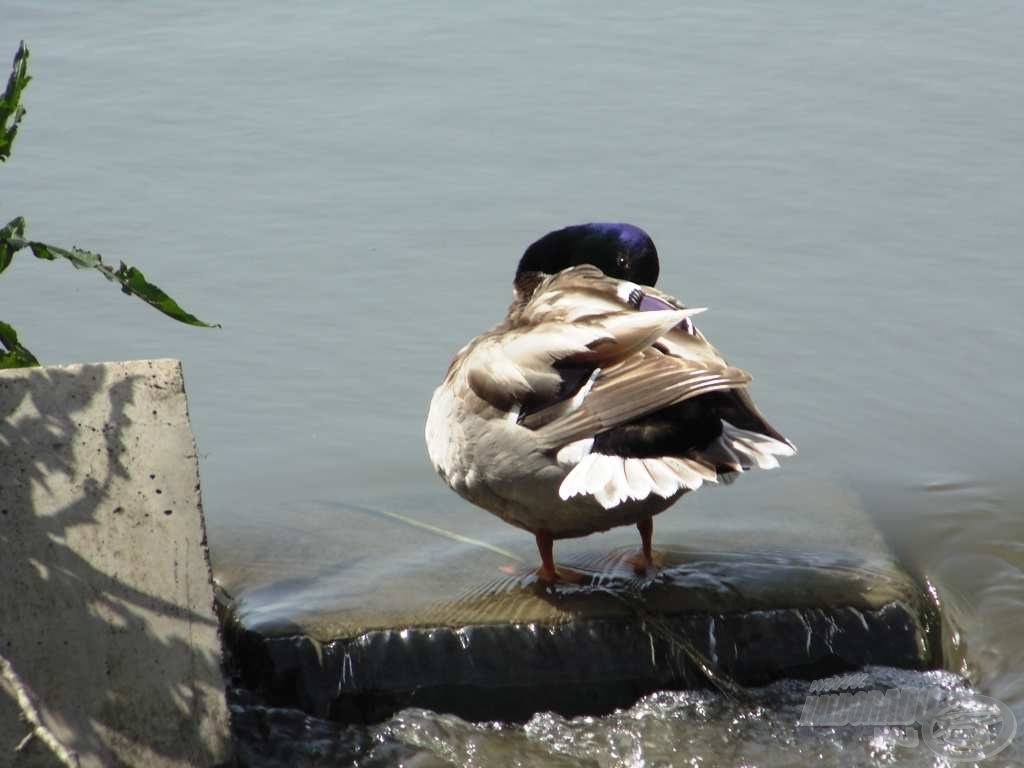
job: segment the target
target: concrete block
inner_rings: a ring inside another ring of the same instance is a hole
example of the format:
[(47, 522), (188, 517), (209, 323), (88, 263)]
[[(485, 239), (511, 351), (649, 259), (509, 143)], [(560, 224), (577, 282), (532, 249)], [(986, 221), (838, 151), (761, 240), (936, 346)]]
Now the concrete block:
[[(784, 491), (725, 515), (657, 520), (655, 545), (663, 562), (657, 573), (637, 577), (627, 559), (637, 551), (635, 530), (559, 543), (559, 561), (587, 576), (581, 584), (540, 585), (535, 581), (536, 555), (529, 537), (510, 527), (505, 538), (475, 542), (436, 535), (443, 522), (428, 518), (433, 528), (341, 503), (300, 519), (318, 531), (303, 544), (295, 534), (275, 538), (274, 560), (258, 560), (264, 578), (277, 572), (277, 579), (253, 587), (238, 579), (223, 585), (234, 600), (226, 614), (226, 642), (245, 682), (276, 704), (297, 706), (312, 714), (345, 722), (377, 722), (406, 707), (424, 707), (476, 720), (525, 720), (537, 711), (552, 710), (564, 715), (603, 714), (659, 689), (707, 686), (706, 667), (726, 683), (757, 687), (784, 678), (813, 679), (872, 665), (918, 670), (942, 666), (935, 610), (910, 575), (900, 567), (856, 499), (836, 487), (800, 480), (799, 489), (814, 489), (812, 505), (793, 503), (796, 493)], [(472, 527), (471, 518), (459, 518), (459, 535)], [(302, 556), (289, 559), (288, 546), (300, 546)]]
[(81, 767), (117, 765), (208, 766), (230, 759), (229, 725), (200, 492), (195, 445), (189, 422), (180, 363), (174, 359), (43, 368), (0, 372), (0, 656), (0, 765), (59, 765), (41, 734), (23, 742), (33, 725), (23, 717), (27, 709)]

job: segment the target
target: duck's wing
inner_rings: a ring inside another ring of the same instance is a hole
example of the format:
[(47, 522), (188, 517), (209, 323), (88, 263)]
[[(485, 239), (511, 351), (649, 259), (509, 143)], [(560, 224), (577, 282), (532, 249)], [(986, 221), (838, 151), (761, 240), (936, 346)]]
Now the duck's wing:
[(598, 368), (585, 395), (570, 402), (562, 401), (530, 413), (521, 420), (524, 426), (535, 428), (539, 439), (545, 448), (554, 450), (581, 439), (595, 436), (698, 396), (745, 387), (751, 380), (750, 375), (741, 369), (726, 365), (713, 367), (697, 366), (687, 361), (652, 348), (643, 351), (620, 363)]
[[(538, 286), (529, 302), (510, 317), (514, 327), (551, 351), (549, 328), (552, 336), (566, 338), (582, 329), (600, 329), (608, 335), (591, 342), (586, 350), (555, 355), (545, 371), (558, 385), (545, 393), (555, 398), (545, 403), (534, 399), (520, 416), (520, 424), (536, 430), (546, 445), (553, 448), (604, 431), (698, 395), (744, 387), (750, 380), (748, 373), (729, 365), (695, 328), (691, 318), (704, 309), (687, 309), (672, 297), (648, 287), (610, 278), (593, 266), (581, 265), (552, 276)], [(621, 331), (625, 329), (644, 329), (628, 339)]]
[(532, 430), (539, 448), (557, 454), (558, 462), (570, 470), (560, 490), (563, 498), (590, 493), (606, 508), (653, 493), (667, 497), (754, 467), (777, 467), (776, 456), (793, 454), (793, 446), (763, 419), (745, 390), (751, 376), (728, 364), (691, 322), (698, 310), (685, 310), (677, 300), (654, 289), (608, 278), (595, 268), (583, 266), (567, 270), (542, 282), (525, 305), (510, 313), (509, 323), (472, 356), (469, 379), (476, 393), (493, 403), (501, 402), (521, 426)]
[(570, 302), (559, 292), (559, 306), (528, 307), (504, 325), (478, 339), (460, 361), (467, 383), (476, 395), (497, 408), (505, 410), (518, 406), (536, 410), (558, 402), (568, 396), (568, 387), (578, 380), (580, 371), (602, 370), (633, 358), (697, 311), (673, 307), (649, 312), (639, 312), (620, 306), (602, 307), (603, 311), (581, 313), (578, 305)]
[(566, 373), (576, 369), (604, 369), (630, 359), (649, 347), (669, 330), (687, 317), (686, 309), (646, 313), (617, 312), (583, 318), (572, 322), (546, 322), (539, 325), (497, 332), (479, 340), (464, 361), (467, 380), (475, 394), (497, 407), (506, 408), (513, 403), (538, 406), (558, 400), (565, 392)]

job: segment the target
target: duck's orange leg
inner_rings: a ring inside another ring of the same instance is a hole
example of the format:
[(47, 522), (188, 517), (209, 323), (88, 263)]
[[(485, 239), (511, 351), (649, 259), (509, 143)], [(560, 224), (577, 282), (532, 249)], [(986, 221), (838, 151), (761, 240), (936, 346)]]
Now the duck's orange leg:
[(637, 522), (637, 528), (641, 537), (642, 549), (641, 553), (627, 558), (626, 562), (632, 565), (634, 572), (638, 575), (643, 575), (647, 573), (650, 568), (655, 567), (659, 564), (655, 559), (652, 548), (653, 536), (653, 521), (650, 517)]
[(641, 537), (643, 558), (647, 566), (653, 565), (652, 541), (653, 541), (653, 518), (649, 517), (637, 523), (637, 527)]
[(535, 537), (538, 549), (540, 553), (542, 564), (537, 573), (538, 579), (542, 582), (549, 585), (559, 582), (580, 583), (585, 581), (587, 577), (585, 573), (568, 568), (556, 569), (553, 557), (553, 548), (554, 538), (550, 531), (542, 530), (535, 533)]
[(558, 580), (558, 576), (555, 567), (553, 556), (553, 544), (554, 540), (550, 531), (540, 530), (535, 533), (536, 542), (540, 555), (542, 564), (538, 572), (538, 577), (542, 582), (553, 583)]

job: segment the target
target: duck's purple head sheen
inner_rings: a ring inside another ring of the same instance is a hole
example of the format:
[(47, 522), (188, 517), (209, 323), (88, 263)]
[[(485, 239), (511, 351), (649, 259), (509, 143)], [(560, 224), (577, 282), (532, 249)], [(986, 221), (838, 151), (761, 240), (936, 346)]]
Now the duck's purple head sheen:
[(531, 273), (555, 274), (569, 267), (584, 264), (593, 265), (610, 277), (627, 280), (643, 285), (654, 286), (659, 274), (659, 262), (656, 248), (651, 238), (641, 228), (625, 223), (590, 223), (571, 226), (549, 233), (529, 246), (520, 260), (516, 275), (517, 283), (521, 276)]

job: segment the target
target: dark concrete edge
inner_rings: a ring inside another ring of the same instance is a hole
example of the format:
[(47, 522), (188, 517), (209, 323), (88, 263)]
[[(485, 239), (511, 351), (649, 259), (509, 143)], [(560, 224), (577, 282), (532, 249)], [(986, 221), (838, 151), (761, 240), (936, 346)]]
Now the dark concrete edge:
[(217, 618), (217, 647), (219, 651), (216, 661), (220, 668), (223, 682), (221, 686), (225, 700), (228, 732), (227, 747), (228, 752), (222, 761), (211, 768), (236, 768), (241, 764), (234, 737), (234, 714), (230, 705), (228, 686), (232, 665), (224, 619), (223, 606), (223, 593), (216, 581), (210, 552), (207, 521), (202, 493), (200, 464), (197, 440), (191, 426), (191, 417), (188, 393), (185, 386), (183, 363), (179, 360), (175, 360), (179, 377), (187, 422), (190, 426), (191, 449), (196, 458), (194, 484), (201, 536), (199, 544), (206, 570), (206, 581), (210, 588), (213, 597), (208, 609)]
[[(341, 722), (377, 722), (408, 706), (454, 713), (471, 720), (525, 720), (538, 711), (551, 710), (567, 716), (605, 714), (659, 689), (708, 688), (708, 680), (697, 664), (702, 658), (726, 680), (741, 686), (760, 686), (782, 678), (815, 679), (874, 665), (920, 670), (942, 668), (942, 645), (936, 638), (939, 624), (927, 602), (912, 600), (891, 602), (872, 612), (851, 608), (755, 611), (712, 616), (694, 613), (662, 617), (659, 632), (642, 620), (595, 620), (545, 626), (515, 624), (376, 630), (351, 638), (322, 643), (299, 632), (266, 638), (246, 628), (227, 611), (222, 614), (227, 656), (237, 684), (260, 692), (273, 705), (297, 707), (308, 713)], [(731, 650), (711, 647), (716, 626), (720, 636), (734, 639)], [(690, 637), (693, 656), (677, 638)]]

